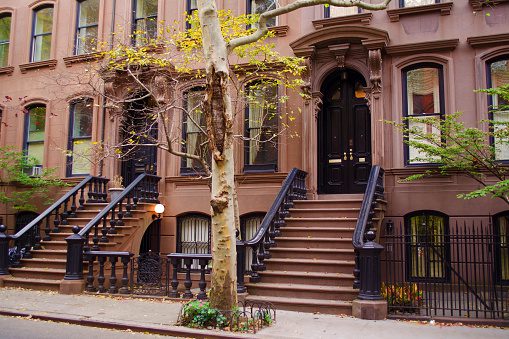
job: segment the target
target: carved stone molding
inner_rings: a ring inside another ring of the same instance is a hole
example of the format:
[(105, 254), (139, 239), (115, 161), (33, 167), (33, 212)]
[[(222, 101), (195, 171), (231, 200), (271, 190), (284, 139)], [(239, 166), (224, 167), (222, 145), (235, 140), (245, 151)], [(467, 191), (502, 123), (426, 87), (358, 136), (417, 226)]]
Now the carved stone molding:
[(305, 105), (309, 105), (311, 101), (312, 95), (311, 91), (312, 85), (312, 61), (309, 57), (305, 59), (305, 64), (306, 68), (304, 72), (303, 71), (302, 76), (304, 83), (301, 87), (301, 88), (303, 95)]
[(0, 75), (3, 74), (12, 75), (13, 71), (14, 71), (14, 67), (12, 66), (8, 66), (6, 67), (0, 67)]
[(53, 59), (49, 60), (48, 60), (36, 62), (32, 62), (24, 64), (19, 65), (19, 67), (21, 71), (24, 75), (27, 71), (37, 69), (44, 68), (55, 69), (57, 64), (57, 60)]
[(469, 2), (472, 7), (473, 11), (481, 11), (484, 6), (494, 6), (498, 5), (502, 3), (509, 3), (509, 0), (469, 0)]
[(89, 53), (91, 54), (73, 55), (75, 56), (64, 57), (63, 59), (66, 67), (72, 67), (73, 64), (79, 63), (96, 61), (102, 57), (100, 53)]
[(269, 31), (274, 32), (275, 36), (279, 37), (283, 37), (287, 35), (289, 28), (289, 26), (287, 25), (283, 25), (281, 26), (277, 26), (271, 27), (270, 26)]
[(382, 87), (382, 62), (381, 49), (373, 49), (369, 50), (368, 59), (368, 64), (370, 77), (371, 89), (371, 94), (370, 99), (375, 98), (381, 93)]
[(478, 48), (483, 47), (501, 45), (505, 45), (509, 44), (509, 33), (505, 33), (503, 34), (498, 34), (482, 36), (470, 37), (467, 38), (467, 43), (474, 48)]
[(345, 67), (346, 58), (346, 54), (350, 48), (350, 44), (348, 43), (343, 43), (345, 44), (331, 45), (328, 47), (329, 51), (334, 55), (337, 62), (339, 68), (341, 69)]
[(317, 119), (318, 117), (318, 115), (321, 110), (323, 106), (323, 94), (320, 92), (313, 92), (312, 95), (313, 108), (312, 106), (314, 118)]
[(427, 5), (420, 6), (399, 8), (390, 10), (387, 10), (387, 14), (389, 17), (391, 22), (397, 22), (400, 20), (400, 16), (409, 15), (413, 15), (425, 13), (436, 12), (440, 12), (440, 15), (444, 16), (445, 15), (450, 15), (453, 6), (453, 2), (447, 2), (443, 3), (439, 3)]
[(395, 56), (408, 54), (423, 53), (431, 52), (450, 51), (454, 50), (459, 44), (459, 39), (449, 39), (445, 40), (429, 41), (423, 42), (406, 44), (386, 46), (385, 50), (387, 54)]
[(343, 25), (348, 24), (354, 24), (369, 25), (372, 19), (373, 13), (360, 13), (362, 14), (357, 14), (345, 16), (336, 17), (317, 20), (312, 22), (315, 29), (320, 29), (326, 27), (330, 27)]
[(169, 91), (170, 93), (169, 88), (170, 86), (167, 77), (163, 75), (156, 75), (153, 82), (151, 85), (151, 89), (156, 100), (159, 104), (165, 103), (168, 102), (169, 96), (170, 96)]

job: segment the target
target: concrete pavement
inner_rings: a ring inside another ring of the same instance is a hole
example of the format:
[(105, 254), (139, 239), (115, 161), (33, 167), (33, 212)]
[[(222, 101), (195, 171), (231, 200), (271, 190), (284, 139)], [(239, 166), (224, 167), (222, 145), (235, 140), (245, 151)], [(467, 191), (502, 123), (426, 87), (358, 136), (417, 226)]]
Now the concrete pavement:
[[(447, 326), (424, 324), (418, 322), (396, 321), (391, 320), (381, 321), (366, 321), (348, 317), (283, 311), (277, 311), (276, 322), (270, 327), (263, 329), (256, 334), (240, 334), (216, 331), (196, 330), (175, 326), (182, 303), (159, 299), (141, 299), (117, 297), (110, 297), (106, 295), (63, 295), (53, 292), (35, 291), (19, 289), (0, 288), (0, 315), (22, 315), (45, 320), (61, 321), (96, 327), (111, 328), (176, 336), (204, 338), (307, 338), (357, 338), (362, 339), (375, 338), (379, 339), (390, 338), (472, 338), (488, 337), (492, 339), (509, 338), (509, 330), (496, 328), (478, 328), (466, 326)], [(4, 332), (0, 332), (0, 338), (4, 338)], [(30, 338), (45, 338), (35, 336)], [(72, 337), (79, 338), (79, 334)]]

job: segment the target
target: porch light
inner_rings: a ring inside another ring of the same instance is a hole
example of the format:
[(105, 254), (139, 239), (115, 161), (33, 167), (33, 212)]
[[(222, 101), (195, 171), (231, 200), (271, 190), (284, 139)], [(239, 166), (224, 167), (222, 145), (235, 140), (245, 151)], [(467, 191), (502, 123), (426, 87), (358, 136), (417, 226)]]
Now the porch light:
[(155, 213), (157, 213), (157, 218), (160, 219), (162, 214), (163, 214), (165, 210), (165, 206), (162, 204), (156, 204), (154, 210)]

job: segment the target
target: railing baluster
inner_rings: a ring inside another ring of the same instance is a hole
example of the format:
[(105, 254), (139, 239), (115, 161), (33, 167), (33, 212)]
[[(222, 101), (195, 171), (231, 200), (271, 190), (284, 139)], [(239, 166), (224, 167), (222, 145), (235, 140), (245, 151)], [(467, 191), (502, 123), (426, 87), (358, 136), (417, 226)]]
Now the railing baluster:
[(129, 262), (131, 261), (131, 257), (125, 257), (125, 256), (121, 258), (121, 262), (123, 266), (123, 272), (121, 282), (121, 287), (118, 292), (121, 294), (129, 294), (130, 292), (128, 286), (129, 282), (128, 271)]
[(176, 258), (170, 258), (167, 260), (170, 260), (172, 267), (172, 278), (171, 283), (172, 289), (169, 294), (170, 297), (177, 298), (179, 297), (178, 287), (179, 283), (178, 278), (178, 259)]
[(117, 232), (115, 226), (116, 226), (115, 213), (115, 205), (111, 210), (110, 225), (109, 234), (116, 234)]
[(116, 286), (117, 281), (116, 272), (116, 268), (117, 256), (113, 255), (109, 257), (109, 258), (111, 265), (111, 269), (110, 280), (109, 278), (110, 284), (109, 293), (114, 294), (115, 294), (119, 291), (118, 290)]
[(94, 286), (94, 263), (95, 257), (91, 255), (87, 255), (88, 264), (87, 283), (86, 287), (86, 291), (91, 292), (95, 292), (96, 290)]
[(52, 231), (54, 233), (59, 233), (59, 227), (60, 223), (59, 214), (59, 208), (58, 206), (55, 210), (54, 225), (54, 227)]
[(94, 233), (93, 238), (93, 245), (92, 247), (93, 251), (97, 251), (100, 249), (99, 244), (99, 225), (98, 223), (94, 225), (93, 229)]
[(104, 271), (104, 266), (106, 261), (106, 257), (104, 256), (100, 256), (98, 257), (99, 265), (99, 273), (97, 281), (98, 281), (98, 292), (101, 293), (105, 293), (106, 291), (106, 289), (104, 285), (105, 280)]
[(191, 271), (192, 267), (193, 259), (187, 258), (184, 259), (184, 264), (186, 267), (186, 272), (184, 284), (185, 290), (183, 296), (185, 298), (192, 298), (193, 296), (192, 292), (191, 291), (192, 284), (191, 275)]
[(208, 260), (202, 259), (199, 260), (200, 270), (200, 276), (199, 287), (200, 291), (197, 296), (197, 299), (202, 300), (207, 299), (206, 288), (205, 271), (208, 264)]
[(68, 200), (65, 200), (64, 204), (63, 211), (61, 214), (61, 220), (60, 224), (63, 225), (68, 225), (68, 219), (67, 221), (68, 215)]
[(108, 233), (107, 220), (106, 216), (102, 218), (102, 227), (101, 231), (102, 235), (100, 241), (101, 242), (105, 243), (109, 242), (109, 240), (107, 236)]

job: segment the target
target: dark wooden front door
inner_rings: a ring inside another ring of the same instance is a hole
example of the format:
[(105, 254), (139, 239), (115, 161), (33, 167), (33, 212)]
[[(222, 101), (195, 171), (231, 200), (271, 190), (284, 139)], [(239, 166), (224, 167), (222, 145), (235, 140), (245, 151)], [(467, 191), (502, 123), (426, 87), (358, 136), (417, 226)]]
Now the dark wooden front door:
[(322, 88), (324, 105), (318, 121), (319, 155), (318, 159), (319, 179), (319, 193), (337, 194), (342, 193), (361, 193), (365, 190), (371, 167), (371, 140), (370, 113), (363, 88), (365, 84), (364, 78), (357, 72), (349, 70), (334, 72), (325, 82)]
[[(122, 149), (123, 158), (122, 159), (121, 174), (123, 178), (123, 184), (126, 188), (141, 173), (157, 174), (157, 148), (154, 146), (146, 146), (157, 142), (157, 123), (150, 120), (153, 115), (152, 109), (146, 100), (131, 102), (123, 118), (121, 133), (124, 145)], [(129, 140), (132, 140), (132, 145), (130, 144)]]

